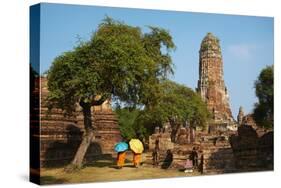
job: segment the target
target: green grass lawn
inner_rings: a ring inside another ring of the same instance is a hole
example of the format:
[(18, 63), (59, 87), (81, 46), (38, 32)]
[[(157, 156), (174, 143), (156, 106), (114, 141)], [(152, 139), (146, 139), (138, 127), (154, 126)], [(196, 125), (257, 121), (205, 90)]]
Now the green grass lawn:
[(167, 169), (167, 170), (159, 168), (155, 168), (150, 165), (143, 165), (138, 168), (134, 168), (131, 163), (127, 163), (122, 169), (116, 169), (115, 165), (112, 161), (108, 160), (100, 160), (88, 165), (84, 168), (77, 172), (69, 173), (65, 173), (62, 168), (55, 168), (49, 169), (45, 168), (41, 170), (41, 184), (52, 184), (69, 183), (92, 182), (117, 181), (127, 180), (144, 179), (158, 178), (177, 177), (201, 175), (197, 172), (189, 173), (185, 173), (176, 169)]

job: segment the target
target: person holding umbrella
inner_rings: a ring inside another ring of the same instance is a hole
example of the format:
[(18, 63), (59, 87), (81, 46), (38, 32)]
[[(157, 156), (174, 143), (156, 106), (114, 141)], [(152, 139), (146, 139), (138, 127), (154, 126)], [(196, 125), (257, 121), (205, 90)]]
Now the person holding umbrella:
[(115, 148), (115, 150), (117, 153), (117, 168), (119, 169), (123, 168), (124, 164), (125, 164), (126, 154), (126, 150), (128, 150), (128, 144), (125, 142), (120, 142), (116, 144), (114, 150)]
[(138, 139), (131, 139), (129, 143), (130, 147), (130, 148), (133, 152), (133, 163), (136, 168), (138, 168), (140, 164), (141, 160), (141, 153), (143, 152), (144, 148), (142, 142)]

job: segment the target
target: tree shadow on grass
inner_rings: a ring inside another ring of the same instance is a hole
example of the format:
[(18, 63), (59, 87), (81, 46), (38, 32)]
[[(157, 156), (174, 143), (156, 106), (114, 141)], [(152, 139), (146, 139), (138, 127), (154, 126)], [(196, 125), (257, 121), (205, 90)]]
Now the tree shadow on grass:
[(97, 168), (109, 167), (113, 166), (116, 164), (112, 161), (94, 161), (90, 163), (89, 162), (86, 166), (85, 164), (85, 167), (99, 167)]
[(128, 164), (124, 165), (124, 167), (131, 168), (137, 168), (132, 164)]
[[(117, 163), (116, 158), (112, 157), (112, 155), (108, 154), (103, 154), (98, 156), (94, 158), (93, 158), (91, 162), (87, 162), (84, 166), (85, 168), (88, 167), (93, 167), (102, 168), (106, 167), (110, 168), (119, 169), (117, 165)], [(123, 168), (135, 168), (135, 167), (132, 160), (126, 159)], [(143, 161), (141, 164), (142, 167), (143, 163)]]
[[(85, 167), (95, 167), (102, 168), (106, 167), (110, 168), (119, 169), (116, 163), (116, 158), (110, 157), (112, 158), (101, 158), (93, 161), (86, 164)], [(135, 168), (135, 167), (132, 162), (131, 160), (126, 159), (125, 162), (125, 166), (124, 164), (123, 168)]]
[(111, 167), (116, 166), (116, 159), (111, 156), (113, 155), (109, 154), (102, 154), (93, 158), (92, 159), (91, 161), (86, 163), (85, 166), (86, 167), (96, 167), (100, 168), (107, 167)]
[(58, 184), (68, 183), (67, 182), (67, 180), (62, 178), (57, 178), (53, 176), (42, 176), (40, 179), (40, 184), (43, 185)]

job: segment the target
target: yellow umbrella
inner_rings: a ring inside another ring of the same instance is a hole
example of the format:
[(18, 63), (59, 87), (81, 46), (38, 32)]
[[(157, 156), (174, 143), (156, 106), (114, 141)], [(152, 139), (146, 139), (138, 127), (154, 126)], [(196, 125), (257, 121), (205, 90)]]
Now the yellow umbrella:
[(144, 149), (142, 142), (138, 139), (131, 139), (129, 143), (131, 150), (136, 153), (142, 153)]

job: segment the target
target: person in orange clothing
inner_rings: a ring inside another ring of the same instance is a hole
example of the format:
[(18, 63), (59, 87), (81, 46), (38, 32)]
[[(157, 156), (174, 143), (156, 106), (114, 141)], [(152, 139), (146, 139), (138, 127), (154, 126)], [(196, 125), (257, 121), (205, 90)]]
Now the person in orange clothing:
[(124, 152), (118, 152), (117, 157), (117, 168), (120, 169), (124, 166), (125, 161), (126, 157), (126, 151), (122, 151)]
[(133, 163), (136, 168), (138, 168), (140, 164), (141, 160), (141, 153), (137, 153), (133, 152)]

